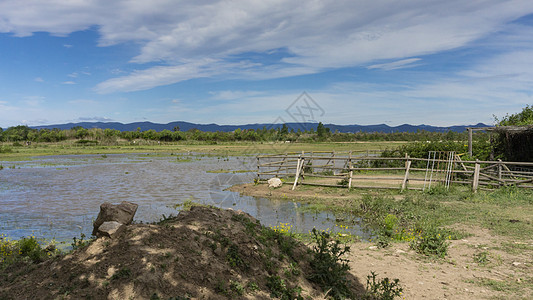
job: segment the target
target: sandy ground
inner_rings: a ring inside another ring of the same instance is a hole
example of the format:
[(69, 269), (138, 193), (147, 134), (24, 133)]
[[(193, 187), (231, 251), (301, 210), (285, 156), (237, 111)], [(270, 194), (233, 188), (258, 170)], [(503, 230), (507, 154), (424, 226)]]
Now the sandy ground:
[[(533, 240), (516, 242), (504, 237), (494, 235), (488, 230), (459, 224), (457, 228), (472, 235), (467, 238), (451, 241), (446, 259), (432, 259), (421, 255), (410, 249), (408, 243), (394, 243), (391, 247), (384, 249), (377, 248), (373, 243), (358, 242), (351, 245), (351, 252), (349, 256), (351, 272), (364, 285), (367, 277), (373, 270), (380, 277), (398, 278), (404, 290), (403, 297), (407, 299), (533, 299)], [(280, 198), (312, 203), (318, 198), (322, 201), (343, 201), (346, 205), (350, 205), (350, 200), (359, 195), (349, 194), (343, 189), (329, 190), (317, 193), (317, 189), (307, 189), (299, 187), (293, 192), (291, 184), (285, 184), (281, 188), (271, 189), (265, 184), (246, 184), (232, 187), (230, 190), (253, 196)], [(477, 263), (474, 257), (485, 252), (489, 261), (483, 264)], [(504, 251), (504, 245), (524, 246), (524, 250)]]

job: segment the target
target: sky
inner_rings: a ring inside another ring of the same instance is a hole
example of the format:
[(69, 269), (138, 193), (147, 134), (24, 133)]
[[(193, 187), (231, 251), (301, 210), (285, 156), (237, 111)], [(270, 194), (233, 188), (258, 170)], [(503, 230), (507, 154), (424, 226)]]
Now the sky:
[[(250, 0), (246, 1), (168, 0), (135, 1), (115, 0), (1, 0), (0, 5), (0, 127), (49, 125), (76, 122), (112, 121), (126, 123), (145, 121), (160, 123), (183, 121), (198, 123), (238, 124), (307, 121), (341, 124), (386, 124), (392, 126), (403, 124), (445, 126), (482, 123), (493, 124), (495, 118), (518, 112), (533, 101), (533, 0), (498, 1), (494, 0), (408, 0), (404, 1), (344, 0)], [(306, 114), (296, 114), (310, 105), (314, 108)]]

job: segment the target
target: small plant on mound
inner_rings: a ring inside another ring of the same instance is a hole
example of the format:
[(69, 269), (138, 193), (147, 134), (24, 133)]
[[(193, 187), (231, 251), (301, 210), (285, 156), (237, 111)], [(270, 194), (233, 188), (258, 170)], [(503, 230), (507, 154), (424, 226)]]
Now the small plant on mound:
[(242, 257), (236, 244), (231, 244), (228, 248), (226, 258), (228, 262), (232, 268), (238, 268), (245, 271), (249, 269), (249, 264)]
[(72, 249), (72, 250), (76, 250), (80, 248), (82, 248), (88, 245), (92, 242), (93, 239), (90, 239), (86, 240), (85, 237), (86, 237), (85, 234), (81, 233), (80, 238), (73, 237), (73, 242), (71, 243)]
[(446, 240), (452, 237), (447, 238), (446, 235), (436, 228), (434, 227), (429, 227), (423, 231), (421, 235), (411, 242), (410, 247), (416, 251), (421, 254), (428, 255), (433, 255), (442, 258), (446, 256), (449, 244)]
[(341, 299), (353, 297), (347, 278), (347, 273), (350, 268), (347, 259), (341, 258), (351, 250), (347, 245), (341, 246), (338, 240), (331, 241), (329, 233), (324, 231), (320, 232), (313, 228), (312, 233), (312, 237), (317, 244), (313, 247), (313, 258), (310, 263), (312, 270), (309, 280), (319, 284), (324, 291), (327, 291), (327, 295), (335, 299)]
[(31, 236), (31, 237), (24, 238), (18, 241), (12, 241), (8, 239), (2, 235), (0, 235), (0, 266), (4, 266), (4, 267), (21, 260), (28, 259), (32, 262), (37, 263), (43, 261), (47, 257), (47, 253), (52, 253), (47, 251), (42, 249), (35, 237)]
[(301, 300), (305, 299), (301, 295), (301, 288), (299, 287), (290, 288), (286, 283), (280, 276), (274, 275), (274, 276), (268, 276), (266, 285), (270, 289), (272, 297), (278, 298), (282, 300), (292, 300), (294, 299)]
[(376, 280), (377, 276), (376, 272), (371, 272), (371, 275), (368, 275), (367, 278), (366, 292), (362, 299), (391, 300), (396, 297), (400, 297), (403, 289), (399, 284), (399, 279), (395, 279), (391, 281), (388, 277), (378, 281)]

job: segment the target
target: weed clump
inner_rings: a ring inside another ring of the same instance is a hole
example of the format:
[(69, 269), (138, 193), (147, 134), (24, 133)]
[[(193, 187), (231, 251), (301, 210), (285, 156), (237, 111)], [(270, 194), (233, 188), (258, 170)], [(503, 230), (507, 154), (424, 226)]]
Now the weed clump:
[(339, 240), (330, 241), (330, 234), (324, 231), (320, 232), (313, 228), (312, 233), (312, 237), (316, 243), (312, 250), (313, 252), (313, 258), (310, 263), (312, 270), (309, 280), (313, 281), (321, 286), (323, 290), (327, 291), (327, 295), (335, 299), (340, 299), (349, 298), (353, 296), (351, 291), (349, 282), (347, 279), (347, 273), (350, 268), (347, 259), (342, 257), (351, 250), (347, 245), (341, 246)]
[(58, 251), (53, 248), (55, 247), (50, 247), (50, 249), (43, 249), (35, 237), (32, 236), (23, 238), (17, 241), (12, 241), (3, 235), (0, 235), (0, 268), (4, 268), (14, 263), (22, 261), (37, 263), (44, 261), (49, 256)]
[(439, 230), (435, 228), (431, 227), (423, 231), (421, 235), (411, 242), (410, 247), (420, 254), (428, 255), (433, 255), (438, 257), (443, 258), (447, 255), (447, 251), (449, 244), (447, 240), (451, 238), (451, 236), (447, 236)]
[(399, 283), (399, 279), (395, 279), (391, 281), (388, 277), (378, 281), (376, 280), (377, 276), (376, 272), (371, 272), (371, 275), (368, 275), (367, 278), (366, 292), (362, 299), (371, 299), (387, 300), (391, 300), (396, 297), (400, 297), (403, 290)]

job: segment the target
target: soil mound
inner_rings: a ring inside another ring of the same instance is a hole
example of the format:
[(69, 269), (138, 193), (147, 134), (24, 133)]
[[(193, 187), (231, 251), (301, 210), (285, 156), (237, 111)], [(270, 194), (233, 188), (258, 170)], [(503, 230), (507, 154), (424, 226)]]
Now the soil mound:
[(261, 226), (257, 220), (245, 213), (206, 207), (195, 206), (188, 211), (183, 211), (176, 217), (167, 219), (157, 224), (132, 224), (113, 239), (105, 237), (99, 238), (90, 244), (67, 255), (38, 264), (12, 265), (0, 280), (0, 298), (5, 299), (226, 299), (269, 299), (273, 298), (294, 299), (300, 295), (305, 298), (324, 298), (324, 293), (319, 287), (308, 281), (310, 269), (309, 248), (293, 239), (271, 229)]

